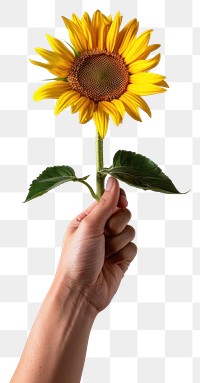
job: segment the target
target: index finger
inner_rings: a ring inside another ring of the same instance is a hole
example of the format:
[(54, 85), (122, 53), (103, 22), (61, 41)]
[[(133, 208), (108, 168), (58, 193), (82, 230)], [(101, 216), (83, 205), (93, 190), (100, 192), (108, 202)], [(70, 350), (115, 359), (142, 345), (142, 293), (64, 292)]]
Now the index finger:
[[(76, 216), (71, 222), (70, 229), (71, 227), (71, 231), (74, 231), (78, 227), (80, 223), (84, 218), (90, 214), (90, 213), (98, 203), (98, 201), (95, 201), (83, 211)], [(125, 197), (124, 199), (125, 194), (124, 190), (121, 188), (120, 187), (120, 191), (118, 203), (114, 213), (121, 208), (123, 208), (127, 207), (128, 203), (128, 202)]]
[[(124, 191), (121, 187), (120, 189), (120, 193), (118, 202), (117, 206), (116, 211), (120, 208), (124, 208), (127, 207), (128, 203), (128, 202), (125, 197), (124, 199), (125, 193)], [(90, 214), (90, 213), (98, 203), (98, 201), (95, 201), (81, 213), (76, 217), (76, 219), (80, 218), (82, 219), (86, 216)]]

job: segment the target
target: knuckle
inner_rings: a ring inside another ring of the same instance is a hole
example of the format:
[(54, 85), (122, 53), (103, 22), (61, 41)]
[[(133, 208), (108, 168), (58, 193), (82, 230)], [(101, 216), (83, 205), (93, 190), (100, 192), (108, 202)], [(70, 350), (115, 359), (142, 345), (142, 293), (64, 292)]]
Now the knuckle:
[(118, 218), (121, 222), (122, 219), (124, 222), (128, 222), (129, 221), (131, 217), (131, 213), (130, 210), (129, 210), (125, 208), (124, 208), (118, 211)]
[(115, 220), (109, 220), (107, 223), (107, 229), (114, 235), (115, 235), (119, 232), (117, 230), (117, 226), (116, 223), (113, 221)]
[(84, 218), (81, 222), (81, 226), (84, 227), (88, 227), (86, 228), (90, 227), (91, 222), (90, 221), (89, 217), (87, 216), (85, 217)]
[(128, 233), (129, 237), (130, 235), (131, 241), (135, 236), (135, 230), (131, 225), (127, 225), (126, 229)]
[(124, 208), (124, 212), (127, 212), (125, 213), (128, 220), (129, 222), (130, 218), (131, 220), (132, 214), (130, 210), (126, 208), (125, 210)]
[(75, 228), (78, 224), (77, 220), (76, 219), (75, 217), (74, 219), (72, 219), (69, 223), (68, 229), (73, 228)]
[(136, 247), (135, 243), (131, 242), (129, 244), (129, 249), (131, 256), (132, 259), (136, 256), (137, 252), (137, 245)]
[(131, 211), (125, 208), (120, 210), (112, 216), (110, 218), (107, 222), (106, 225), (106, 227), (112, 235), (116, 235), (120, 233), (122, 231), (121, 227), (125, 225), (131, 218)]
[(102, 195), (98, 202), (99, 205), (104, 206), (107, 202), (107, 198), (103, 195)]

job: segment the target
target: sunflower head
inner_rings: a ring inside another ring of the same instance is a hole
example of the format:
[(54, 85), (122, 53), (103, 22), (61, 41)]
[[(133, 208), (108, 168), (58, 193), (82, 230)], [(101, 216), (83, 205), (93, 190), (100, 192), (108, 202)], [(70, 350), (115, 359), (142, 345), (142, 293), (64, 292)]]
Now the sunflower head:
[(97, 49), (91, 51), (87, 51), (75, 60), (73, 65), (69, 72), (68, 81), (72, 88), (72, 89), (76, 90), (82, 95), (91, 99), (95, 102), (103, 101), (110, 101), (114, 99), (118, 99), (126, 90), (129, 80), (128, 70), (122, 58), (117, 53), (104, 50), (101, 51)]
[(93, 118), (99, 133), (103, 140), (108, 128), (109, 118), (110, 116), (116, 125), (122, 123), (125, 111), (135, 120), (141, 121), (139, 107), (151, 117), (151, 112), (147, 104), (141, 96), (165, 92), (168, 86), (165, 80), (165, 76), (148, 72), (160, 62), (160, 53), (147, 60), (148, 55), (161, 46), (157, 44), (148, 45), (152, 30), (147, 30), (137, 37), (139, 24), (136, 19), (132, 19), (120, 30), (122, 18), (119, 11), (112, 20), (111, 16), (106, 16), (97, 10), (91, 19), (86, 11), (80, 20), (77, 15), (72, 14), (72, 20), (63, 17), (72, 44), (70, 49), (61, 41), (47, 34), (47, 38), (53, 51), (35, 47), (36, 52), (42, 56), (47, 62), (43, 63), (29, 59), (31, 63), (45, 68), (56, 77), (50, 82), (37, 89), (33, 96), (35, 101), (47, 98), (57, 99), (54, 112), (56, 116), (70, 105), (72, 113), (79, 112), (79, 120), (83, 125)]

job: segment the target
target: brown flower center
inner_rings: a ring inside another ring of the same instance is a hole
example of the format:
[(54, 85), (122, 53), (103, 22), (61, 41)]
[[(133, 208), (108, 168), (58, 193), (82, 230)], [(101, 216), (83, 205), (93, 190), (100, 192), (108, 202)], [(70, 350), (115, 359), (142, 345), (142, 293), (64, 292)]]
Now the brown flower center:
[(105, 51), (94, 50), (85, 52), (79, 57), (75, 59), (74, 63), (70, 70), (68, 77), (68, 81), (72, 88), (77, 91), (83, 96), (90, 98), (96, 102), (104, 100), (109, 101), (113, 99), (118, 98), (125, 92), (129, 79), (129, 74), (122, 58), (117, 53)]

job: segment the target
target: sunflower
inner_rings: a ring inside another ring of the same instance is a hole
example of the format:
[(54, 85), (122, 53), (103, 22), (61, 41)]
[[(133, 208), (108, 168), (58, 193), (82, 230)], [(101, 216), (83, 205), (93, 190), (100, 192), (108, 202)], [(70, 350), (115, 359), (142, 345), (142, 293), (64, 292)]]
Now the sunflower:
[(150, 108), (141, 96), (165, 92), (168, 86), (165, 80), (165, 76), (148, 72), (160, 62), (160, 53), (147, 60), (149, 54), (159, 48), (160, 44), (148, 45), (153, 29), (147, 30), (137, 37), (139, 25), (137, 19), (132, 19), (120, 30), (122, 18), (119, 11), (112, 20), (111, 16), (106, 17), (97, 9), (91, 19), (86, 11), (80, 19), (76, 14), (72, 14), (72, 20), (62, 17), (69, 34), (72, 45), (69, 44), (70, 50), (64, 43), (48, 34), (46, 36), (53, 51), (35, 47), (36, 52), (48, 62), (46, 63), (30, 60), (34, 64), (45, 68), (56, 77), (50, 82), (42, 86), (34, 93), (33, 98), (36, 101), (49, 98), (57, 100), (54, 111), (55, 116), (70, 106), (72, 113), (79, 112), (79, 122), (83, 125), (93, 118), (100, 136), (104, 138), (108, 128), (109, 118), (110, 116), (116, 125), (122, 123), (125, 111), (135, 120), (142, 121), (139, 111), (139, 107), (151, 117)]

